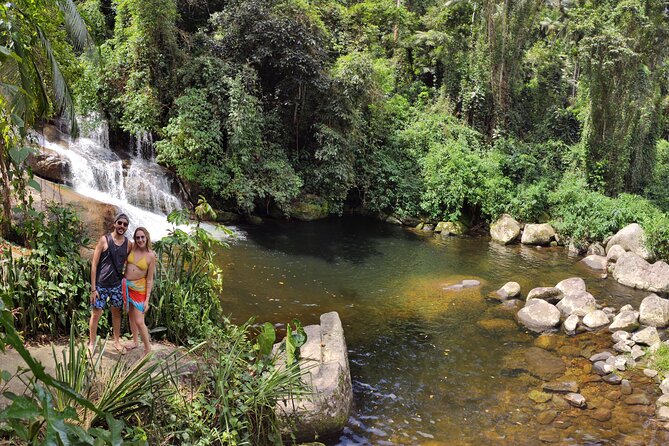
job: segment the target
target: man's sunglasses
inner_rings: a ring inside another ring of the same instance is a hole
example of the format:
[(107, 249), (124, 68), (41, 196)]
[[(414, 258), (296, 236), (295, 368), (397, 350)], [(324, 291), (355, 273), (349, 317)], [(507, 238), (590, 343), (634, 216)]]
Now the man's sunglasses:
[(128, 227), (128, 222), (122, 221), (117, 221), (116, 224), (123, 227)]

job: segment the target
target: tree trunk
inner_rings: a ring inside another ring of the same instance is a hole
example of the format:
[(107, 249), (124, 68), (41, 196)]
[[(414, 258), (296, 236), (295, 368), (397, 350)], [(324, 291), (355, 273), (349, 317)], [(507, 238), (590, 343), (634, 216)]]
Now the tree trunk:
[(9, 174), (9, 158), (4, 139), (0, 136), (0, 179), (3, 196), (2, 205), (2, 216), (0, 220), (0, 237), (5, 238), (9, 235), (11, 227), (11, 184)]

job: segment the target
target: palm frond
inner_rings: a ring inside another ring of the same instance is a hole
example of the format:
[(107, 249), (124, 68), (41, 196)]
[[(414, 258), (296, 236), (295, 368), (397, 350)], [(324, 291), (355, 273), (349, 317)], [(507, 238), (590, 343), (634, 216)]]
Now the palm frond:
[(93, 47), (93, 41), (85, 22), (79, 13), (73, 0), (58, 0), (57, 4), (64, 16), (66, 30), (71, 38), (74, 46), (79, 51)]

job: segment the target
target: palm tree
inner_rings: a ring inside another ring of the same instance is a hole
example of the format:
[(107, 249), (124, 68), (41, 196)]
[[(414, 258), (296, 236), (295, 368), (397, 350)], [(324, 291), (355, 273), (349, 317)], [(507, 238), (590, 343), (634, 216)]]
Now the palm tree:
[(92, 42), (84, 22), (72, 0), (17, 0), (10, 3), (0, 3), (0, 185), (3, 195), (0, 223), (0, 236), (7, 236), (11, 228), (11, 182), (13, 175), (22, 175), (20, 163), (12, 161), (11, 150), (25, 138), (27, 130), (38, 120), (53, 116), (61, 116), (70, 123), (72, 132), (76, 135), (76, 125), (73, 102), (68, 85), (59, 65), (57, 54), (53, 49), (52, 42), (63, 42), (65, 37), (60, 29), (64, 27), (74, 49), (79, 50), (90, 47)]

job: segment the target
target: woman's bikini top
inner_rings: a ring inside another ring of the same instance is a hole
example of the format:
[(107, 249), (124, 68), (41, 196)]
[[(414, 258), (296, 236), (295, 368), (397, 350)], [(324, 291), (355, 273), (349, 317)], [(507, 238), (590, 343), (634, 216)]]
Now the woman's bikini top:
[(134, 265), (145, 272), (148, 268), (148, 263), (145, 255), (144, 257), (143, 257), (138, 261), (136, 263), (135, 258), (134, 251), (135, 250), (131, 251), (127, 258), (127, 262)]

